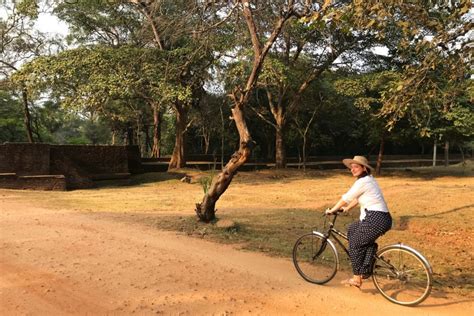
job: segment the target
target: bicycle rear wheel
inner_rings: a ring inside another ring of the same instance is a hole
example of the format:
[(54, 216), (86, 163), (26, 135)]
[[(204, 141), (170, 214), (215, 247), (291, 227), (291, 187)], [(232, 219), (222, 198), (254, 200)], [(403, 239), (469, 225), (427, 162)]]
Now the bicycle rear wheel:
[(419, 253), (415, 250), (405, 245), (398, 244), (383, 248), (379, 252), (373, 266), (373, 279), (375, 286), (384, 297), (394, 303), (407, 306), (413, 306), (418, 304), (425, 300), (430, 294), (432, 287), (432, 270), (427, 260)]
[(302, 235), (296, 242), (293, 249), (293, 262), (297, 271), (306, 281), (317, 284), (324, 284), (331, 280), (337, 272), (338, 264), (338, 256), (334, 244), (320, 233), (315, 232)]

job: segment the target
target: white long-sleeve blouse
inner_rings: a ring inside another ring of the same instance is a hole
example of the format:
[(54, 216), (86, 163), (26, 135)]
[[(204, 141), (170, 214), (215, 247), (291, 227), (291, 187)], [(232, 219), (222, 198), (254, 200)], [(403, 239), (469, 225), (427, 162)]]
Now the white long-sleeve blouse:
[(360, 206), (360, 219), (361, 221), (365, 218), (366, 214), (366, 210), (370, 211), (374, 211), (389, 212), (388, 208), (380, 188), (377, 182), (373, 176), (368, 175), (361, 178), (357, 179), (348, 192), (343, 195), (342, 198), (346, 203), (350, 203), (352, 200), (357, 199)]

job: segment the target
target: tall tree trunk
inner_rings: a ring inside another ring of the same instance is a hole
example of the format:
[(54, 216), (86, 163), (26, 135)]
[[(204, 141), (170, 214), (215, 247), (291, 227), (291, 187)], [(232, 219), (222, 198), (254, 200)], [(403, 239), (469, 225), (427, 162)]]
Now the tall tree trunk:
[(458, 147), (460, 151), (461, 155), (462, 163), (464, 165), (466, 164), (464, 152), (462, 145), (459, 144)]
[(286, 151), (283, 133), (283, 126), (277, 126), (276, 131), (275, 155), (275, 159), (276, 167), (277, 169), (281, 169), (286, 167)]
[(211, 132), (205, 128), (203, 126), (202, 130), (202, 134), (204, 145), (204, 149), (203, 147), (204, 154), (206, 154), (207, 155), (209, 151), (211, 136)]
[[(270, 122), (269, 123), (274, 126), (275, 130), (275, 167), (278, 169), (282, 169), (286, 167), (286, 149), (284, 137), (286, 119), (284, 114), (285, 110), (285, 106), (282, 101), (285, 89), (284, 87), (280, 87), (277, 99), (278, 99), (278, 102), (274, 102), (273, 99), (274, 97), (272, 93), (267, 86), (266, 90), (269, 106), (275, 122), (274, 124)], [(265, 118), (264, 120), (268, 122)]]
[(302, 128), (301, 124), (298, 119), (294, 116), (294, 123), (296, 124), (297, 130), (302, 137), (303, 141), (302, 150), (302, 159), (300, 159), (300, 163), (303, 162), (303, 168), (306, 172), (307, 154), (306, 155), (307, 146), (308, 132), (314, 120), (317, 110), (317, 106), (315, 106), (311, 117), (304, 128)]
[(38, 121), (39, 120), (35, 120), (30, 123), (32, 123), (34, 122), (35, 127), (33, 128), (32, 126), (32, 131), (36, 136), (36, 142), (42, 143), (43, 142), (41, 137), (39, 124)]
[[(272, 109), (272, 113), (275, 119), (275, 127), (276, 131), (275, 136), (275, 164), (277, 169), (281, 169), (286, 167), (286, 149), (284, 137), (285, 126), (286, 124), (286, 118), (284, 112), (284, 106), (281, 100), (275, 105), (270, 103)], [(268, 97), (271, 97), (270, 93)], [(279, 94), (282, 95), (282, 93)]]
[(224, 134), (225, 132), (225, 124), (223, 112), (222, 108), (222, 104), (220, 107), (221, 123), (221, 169), (223, 169), (224, 165), (224, 152), (225, 138)]
[(155, 104), (153, 106), (153, 145), (151, 155), (152, 158), (156, 158), (160, 157), (160, 151), (161, 129), (161, 120), (159, 108), (159, 105)]
[[(145, 150), (144, 150), (141, 137), (142, 128), (141, 121), (141, 116), (139, 111), (137, 114), (136, 121), (137, 125), (136, 136), (136, 143), (138, 146), (140, 154), (143, 155), (143, 154), (146, 149), (146, 147), (145, 146)], [(146, 144), (144, 145), (146, 146)]]
[(176, 102), (175, 106), (176, 118), (176, 132), (174, 149), (171, 158), (168, 169), (169, 170), (185, 167), (186, 163), (185, 156), (185, 134), (187, 122), (187, 112), (185, 106)]
[(28, 104), (28, 95), (26, 89), (27, 88), (23, 88), (22, 93), (22, 98), (24, 110), (24, 122), (28, 140), (29, 143), (34, 143), (31, 122), (31, 117)]
[(449, 141), (447, 140), (445, 141), (444, 152), (444, 164), (446, 168), (449, 164)]
[(385, 136), (386, 135), (382, 134), (380, 141), (379, 153), (378, 154), (376, 165), (376, 175), (380, 175), (381, 173), (381, 168), (383, 157), (385, 140)]
[(306, 153), (307, 141), (307, 137), (306, 132), (303, 136), (302, 157), (303, 169), (304, 173), (306, 170), (307, 155)]
[(153, 148), (151, 144), (150, 145), (149, 129), (149, 125), (145, 124), (144, 126), (145, 140), (145, 152), (141, 154), (143, 155), (141, 156), (147, 156), (150, 151), (151, 153), (152, 148)]
[(435, 137), (433, 147), (433, 160), (432, 158), (433, 162), (432, 165), (434, 167), (436, 166), (437, 154), (437, 139), (435, 135)]
[(232, 109), (233, 118), (240, 136), (240, 145), (238, 151), (233, 154), (230, 160), (218, 175), (214, 178), (208, 191), (205, 195), (202, 202), (196, 204), (196, 208), (195, 211), (201, 221), (209, 222), (215, 219), (215, 205), (219, 198), (226, 190), (231, 182), (239, 167), (245, 163), (250, 156), (254, 143), (251, 137), (245, 121), (243, 109), (239, 106), (237, 106)]
[(129, 127), (127, 128), (126, 139), (126, 145), (134, 145), (134, 134), (133, 127)]

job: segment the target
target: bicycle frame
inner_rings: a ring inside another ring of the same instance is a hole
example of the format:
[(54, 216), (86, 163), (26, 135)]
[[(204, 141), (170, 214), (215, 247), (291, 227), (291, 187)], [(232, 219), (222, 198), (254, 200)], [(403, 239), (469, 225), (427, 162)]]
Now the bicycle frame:
[[(326, 233), (324, 234), (324, 238), (331, 240), (330, 238), (332, 237), (332, 239), (336, 241), (338, 245), (342, 248), (348, 257), (350, 257), (349, 252), (346, 246), (337, 236), (338, 236), (345, 240), (346, 241), (348, 241), (348, 236), (344, 233), (334, 228), (336, 219), (339, 213), (335, 213), (334, 216), (333, 220), (329, 222), (329, 227)], [(393, 265), (383, 260), (392, 271), (393, 271), (397, 270), (393, 267)], [(373, 255), (376, 260), (378, 260), (383, 259), (379, 257), (377, 253)], [(400, 247), (403, 248), (410, 248), (406, 246), (399, 243)], [(339, 269), (339, 265), (338, 263), (338, 267)], [(386, 246), (387, 247), (391, 245)], [(415, 251), (414, 248), (413, 251)]]
[(335, 240), (344, 251), (349, 257), (349, 253), (347, 248), (343, 242), (338, 238), (336, 237), (338, 236), (344, 239), (344, 240), (348, 241), (348, 236), (342, 232), (334, 228), (335, 222), (338, 215), (337, 216), (337, 212), (334, 216), (333, 220), (329, 223), (329, 228), (326, 234), (324, 234), (324, 237), (328, 239), (331, 237)]
[[(325, 239), (331, 240), (331, 238), (336, 241), (339, 246), (343, 249), (347, 256), (349, 256), (349, 252), (346, 246), (337, 236), (338, 236), (348, 242), (348, 236), (342, 232), (334, 228), (336, 219), (337, 219), (338, 213), (335, 212), (333, 220), (329, 222), (329, 227), (326, 233), (323, 235)], [(392, 246), (397, 246), (401, 249), (405, 249), (417, 254), (429, 269), (430, 273), (432, 273), (432, 269), (429, 263), (419, 252), (412, 248), (408, 246), (401, 243), (396, 244), (388, 245), (379, 250), (381, 251)], [(379, 260), (385, 263), (388, 268), (396, 275), (397, 274), (396, 269), (392, 264), (386, 261), (377, 254), (374, 254), (374, 259)], [(337, 260), (339, 261), (339, 257)], [(339, 262), (338, 267), (339, 269)]]

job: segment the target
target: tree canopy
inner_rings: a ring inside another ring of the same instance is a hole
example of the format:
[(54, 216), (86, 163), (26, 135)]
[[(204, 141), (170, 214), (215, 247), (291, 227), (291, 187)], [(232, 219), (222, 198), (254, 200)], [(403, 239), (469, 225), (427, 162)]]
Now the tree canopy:
[(472, 2), (467, 0), (443, 2), (433, 1), (326, 0), (204, 1), (138, 0), (53, 2), (45, 10), (67, 23), (70, 31), (66, 38), (52, 37), (34, 30), (33, 24), (44, 8), (29, 0), (8, 2), (6, 14), (0, 22), (2, 56), (0, 60), (2, 116), (0, 120), (0, 141), (35, 141), (139, 144), (144, 156), (171, 155), (170, 168), (184, 167), (189, 154), (217, 154), (229, 160), (215, 180), (198, 208), (214, 211), (215, 203), (230, 183), (237, 169), (249, 159), (273, 160), (278, 167), (285, 167), (287, 155), (305, 161), (307, 155), (335, 154), (373, 154), (377, 151), (380, 165), (384, 153), (417, 153), (436, 139), (457, 144), (460, 151), (471, 148), (473, 132), (472, 43)]

